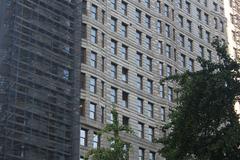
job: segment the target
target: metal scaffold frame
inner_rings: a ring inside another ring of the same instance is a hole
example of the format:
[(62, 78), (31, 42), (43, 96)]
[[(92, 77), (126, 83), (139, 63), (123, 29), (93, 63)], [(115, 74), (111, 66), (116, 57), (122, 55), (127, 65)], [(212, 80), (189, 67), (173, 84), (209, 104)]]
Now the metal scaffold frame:
[(73, 69), (80, 66), (80, 37), (80, 33), (74, 30), (74, 28), (80, 29), (81, 22), (75, 23), (75, 16), (79, 16), (80, 13), (75, 13), (80, 5), (77, 0), (1, 0), (0, 3), (0, 21), (0, 160), (79, 160), (79, 132), (80, 128), (79, 105), (80, 88), (79, 84), (80, 78), (79, 70)]

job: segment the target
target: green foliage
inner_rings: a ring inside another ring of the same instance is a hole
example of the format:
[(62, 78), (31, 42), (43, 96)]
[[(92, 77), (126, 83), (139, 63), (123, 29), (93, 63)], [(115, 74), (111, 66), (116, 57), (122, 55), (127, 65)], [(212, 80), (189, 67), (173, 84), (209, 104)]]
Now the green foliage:
[(176, 81), (179, 85), (178, 91), (180, 96), (178, 98), (178, 104), (175, 111), (174, 110), (170, 117), (171, 121), (165, 127), (171, 131), (167, 137), (160, 139), (160, 141), (164, 146), (159, 152), (168, 160), (240, 160), (240, 130), (239, 117), (234, 110), (234, 104), (237, 96), (239, 96), (240, 88), (239, 76), (240, 64), (230, 58), (226, 51), (226, 45), (222, 42), (216, 39), (213, 43), (219, 58), (218, 64), (198, 57), (198, 60), (202, 67), (202, 70), (193, 73), (187, 72), (180, 75), (174, 76), (167, 79)]
[(111, 112), (113, 116), (113, 122), (112, 124), (108, 124), (99, 132), (97, 133), (100, 135), (109, 133), (113, 133), (113, 137), (108, 138), (109, 143), (111, 144), (110, 147), (111, 148), (99, 148), (90, 150), (85, 157), (85, 160), (86, 160), (90, 157), (92, 157), (92, 160), (128, 160), (128, 157), (130, 148), (130, 144), (123, 141), (120, 136), (119, 133), (121, 132), (125, 132), (130, 134), (134, 134), (133, 133), (132, 129), (128, 126), (124, 125), (119, 125), (118, 116), (118, 114), (115, 108), (115, 106)]

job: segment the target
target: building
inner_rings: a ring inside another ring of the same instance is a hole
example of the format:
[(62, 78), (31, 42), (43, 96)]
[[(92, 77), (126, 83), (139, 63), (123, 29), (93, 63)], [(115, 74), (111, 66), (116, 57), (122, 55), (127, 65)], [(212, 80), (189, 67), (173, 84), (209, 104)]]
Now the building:
[(237, 59), (239, 59), (240, 41), (240, 28), (239, 23), (240, 25), (240, 1), (238, 0), (225, 0), (224, 3), (225, 11), (225, 15), (227, 19), (227, 26), (228, 44), (228, 49), (230, 54), (232, 58)]
[(157, 152), (161, 145), (152, 143), (154, 138), (158, 138), (167, 134), (166, 131), (162, 130), (162, 126), (166, 123), (168, 115), (174, 106), (174, 99), (176, 96), (173, 91), (175, 84), (171, 83), (159, 84), (161, 78), (186, 70), (194, 71), (200, 69), (199, 65), (196, 61), (197, 55), (217, 62), (217, 57), (211, 45), (212, 38), (217, 36), (221, 39), (226, 39), (226, 19), (224, 16), (224, 8), (222, 0), (175, 0), (120, 0), (83, 0), (82, 29), (82, 46), (81, 85), (81, 116), (80, 155), (84, 156), (85, 152), (90, 148), (95, 148), (99, 146), (107, 146), (106, 137), (100, 137), (95, 134), (100, 129), (107, 123), (111, 123), (111, 116), (110, 112), (113, 104), (117, 106), (117, 109), (120, 115), (119, 119), (120, 123), (131, 125), (137, 135), (131, 136), (123, 135), (125, 140), (132, 144), (132, 150), (130, 154), (130, 160), (157, 159), (164, 159)]
[(76, 111), (77, 106), (77, 112), (79, 108), (78, 99), (74, 98), (79, 96), (79, 76), (77, 68), (80, 66), (80, 55), (78, 49), (80, 44), (79, 33), (77, 23), (78, 20), (74, 20), (77, 15), (81, 13), (75, 12), (80, 6), (73, 2), (65, 0), (0, 0), (0, 103), (0, 160), (79, 160), (79, 115)]
[[(233, 59), (235, 59), (239, 60), (240, 56), (240, 25), (239, 27), (240, 21), (240, 1), (238, 0), (225, 0), (224, 3), (225, 11), (225, 15), (227, 19), (227, 26), (228, 44), (228, 51)], [(240, 108), (239, 101), (238, 101), (235, 106), (237, 113), (240, 113)]]
[(226, 38), (224, 11), (222, 0), (176, 0), (76, 0), (0, 0), (0, 57), (0, 128), (0, 160), (73, 160), (82, 159), (88, 149), (109, 145), (105, 137), (96, 136), (97, 131), (104, 127), (106, 123), (111, 123), (112, 117), (110, 113), (114, 104), (118, 110), (120, 123), (131, 126), (136, 134), (131, 136), (123, 134), (126, 141), (132, 144), (130, 160), (157, 159), (165, 159), (156, 153), (161, 145), (152, 143), (154, 139), (164, 136), (168, 132), (161, 128), (168, 120), (168, 115), (174, 107), (174, 100), (176, 96), (174, 92), (175, 84), (170, 82), (163, 84), (158, 83), (162, 78), (186, 70), (194, 71), (201, 68), (196, 61), (197, 55), (216, 62), (217, 57), (210, 43), (213, 37), (217, 36), (222, 39)]

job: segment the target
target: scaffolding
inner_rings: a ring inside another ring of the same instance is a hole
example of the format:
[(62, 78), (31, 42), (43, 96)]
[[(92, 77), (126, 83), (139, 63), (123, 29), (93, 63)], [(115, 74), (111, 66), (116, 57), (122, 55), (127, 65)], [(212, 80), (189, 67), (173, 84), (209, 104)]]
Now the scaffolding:
[(233, 22), (235, 30), (234, 33), (235, 31), (235, 40), (236, 44), (235, 53), (237, 55), (235, 55), (238, 60), (240, 60), (240, 0), (233, 0), (232, 6), (234, 19), (234, 24)]
[(73, 53), (79, 50), (75, 45), (74, 19), (76, 7), (76, 1), (66, 0), (0, 0), (0, 12), (1, 16), (0, 21), (0, 160), (74, 160), (79, 159), (79, 148), (76, 149), (79, 143), (79, 136), (79, 117), (76, 111), (78, 107), (79, 86), (77, 82), (80, 75), (74, 68), (80, 64), (79, 55)]

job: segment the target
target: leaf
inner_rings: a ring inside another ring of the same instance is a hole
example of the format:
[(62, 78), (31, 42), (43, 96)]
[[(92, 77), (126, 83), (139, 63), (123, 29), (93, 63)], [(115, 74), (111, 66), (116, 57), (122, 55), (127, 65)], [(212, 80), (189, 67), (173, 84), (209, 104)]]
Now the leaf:
[(165, 146), (158, 151), (168, 160), (188, 160), (192, 159), (199, 160), (240, 160), (240, 127), (239, 118), (234, 109), (234, 103), (240, 92), (240, 85), (239, 78), (240, 64), (237, 62), (231, 59), (226, 51), (226, 44), (216, 39), (212, 43), (216, 50), (220, 61), (216, 63), (200, 58), (197, 59), (203, 69), (193, 73), (187, 71), (187, 72), (166, 78), (167, 79), (162, 79), (160, 83), (164, 83), (166, 81), (176, 81), (178, 84), (178, 89), (176, 90), (179, 94), (177, 101), (177, 106), (170, 116), (170, 122), (162, 128), (171, 131), (167, 136), (156, 141), (164, 145)]

